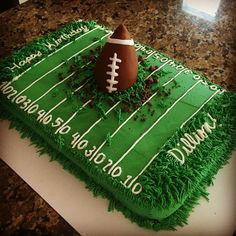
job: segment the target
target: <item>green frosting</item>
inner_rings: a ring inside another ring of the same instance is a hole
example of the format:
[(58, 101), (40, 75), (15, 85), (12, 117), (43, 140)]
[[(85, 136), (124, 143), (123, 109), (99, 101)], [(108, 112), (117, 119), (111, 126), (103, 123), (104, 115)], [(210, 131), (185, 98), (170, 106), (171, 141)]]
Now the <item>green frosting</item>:
[(207, 197), (206, 189), (212, 182), (213, 177), (226, 162), (236, 143), (236, 94), (226, 91), (190, 69), (147, 46), (135, 42), (137, 54), (140, 60), (138, 78), (137, 82), (127, 91), (114, 93), (110, 96), (99, 91), (94, 81), (93, 68), (109, 31), (93, 22), (76, 21), (55, 32), (33, 42), (0, 62), (1, 118), (10, 120), (12, 125), (21, 132), (23, 137), (29, 137), (38, 148), (40, 154), (48, 153), (52, 160), (57, 160), (67, 170), (87, 183), (88, 188), (96, 195), (102, 195), (110, 200), (109, 210), (116, 209), (122, 212), (127, 217), (141, 226), (155, 230), (174, 230), (176, 226), (185, 224), (192, 209), (202, 195)]

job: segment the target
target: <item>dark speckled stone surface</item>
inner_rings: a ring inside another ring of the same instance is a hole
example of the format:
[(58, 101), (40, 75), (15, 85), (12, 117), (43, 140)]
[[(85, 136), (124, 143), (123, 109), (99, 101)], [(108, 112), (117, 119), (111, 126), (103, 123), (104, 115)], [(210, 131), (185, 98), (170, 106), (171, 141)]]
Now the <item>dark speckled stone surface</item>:
[(0, 229), (0, 235), (17, 235), (21, 236), (34, 235), (65, 235), (78, 236), (79, 234), (61, 217), (36, 193), (16, 174), (2, 161), (0, 159)]
[[(236, 19), (236, 1), (222, 0), (215, 21), (211, 22), (191, 15), (182, 11), (182, 1), (178, 0), (168, 1), (155, 0), (151, 1), (125, 0), (110, 1), (100, 0), (72, 0), (68, 1), (58, 0), (30, 0), (22, 5), (0, 14), (0, 57), (4, 57), (25, 44), (40, 36), (53, 31), (73, 19), (92, 19), (113, 29), (122, 22), (126, 25), (135, 40), (142, 42), (176, 59), (206, 76), (213, 81), (231, 90), (236, 90), (236, 29), (235, 25)], [(0, 160), (0, 234), (11, 235), (78, 235), (59, 215), (8, 167)]]

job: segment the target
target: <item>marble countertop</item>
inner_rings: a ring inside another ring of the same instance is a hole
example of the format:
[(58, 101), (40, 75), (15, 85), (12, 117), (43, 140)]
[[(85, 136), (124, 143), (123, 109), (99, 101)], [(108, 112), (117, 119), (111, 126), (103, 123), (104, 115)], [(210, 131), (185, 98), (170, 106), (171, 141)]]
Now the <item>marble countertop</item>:
[[(131, 0), (112, 0), (87, 0), (83, 1), (75, 0), (67, 1), (59, 0), (55, 1), (51, 0), (29, 0), (28, 2), (0, 14), (0, 59), (40, 36), (54, 31), (61, 26), (75, 19), (92, 19), (113, 29), (122, 22), (126, 25), (135, 40), (145, 43), (194, 69), (216, 83), (230, 90), (236, 91), (236, 29), (235, 25), (236, 15), (236, 1), (221, 0), (215, 20), (211, 21), (197, 17), (183, 11), (182, 6), (182, 1), (178, 0), (168, 1), (157, 0), (153, 1)], [(36, 193), (0, 159), (0, 233), (19, 235), (24, 234), (30, 235), (35, 233), (39, 235), (79, 235)]]

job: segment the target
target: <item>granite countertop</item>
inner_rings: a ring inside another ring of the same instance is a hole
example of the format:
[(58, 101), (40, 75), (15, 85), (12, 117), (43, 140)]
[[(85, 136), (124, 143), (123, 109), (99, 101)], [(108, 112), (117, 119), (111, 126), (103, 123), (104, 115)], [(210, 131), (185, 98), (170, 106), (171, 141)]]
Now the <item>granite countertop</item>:
[[(192, 15), (182, 10), (182, 1), (178, 0), (170, 1), (155, 0), (151, 1), (127, 0), (108, 1), (102, 0), (87, 0), (83, 1), (75, 0), (67, 1), (59, 0), (55, 1), (51, 0), (29, 0), (28, 2), (0, 14), (0, 58), (4, 57), (40, 36), (53, 31), (66, 23), (76, 19), (92, 19), (113, 29), (122, 22), (126, 25), (135, 40), (145, 43), (196, 70), (218, 84), (230, 90), (236, 91), (236, 41), (236, 29), (235, 25), (236, 17), (236, 1), (221, 0), (218, 12), (214, 21), (209, 21)], [(52, 208), (3, 162), (0, 159), (0, 235), (80, 235), (58, 215)]]

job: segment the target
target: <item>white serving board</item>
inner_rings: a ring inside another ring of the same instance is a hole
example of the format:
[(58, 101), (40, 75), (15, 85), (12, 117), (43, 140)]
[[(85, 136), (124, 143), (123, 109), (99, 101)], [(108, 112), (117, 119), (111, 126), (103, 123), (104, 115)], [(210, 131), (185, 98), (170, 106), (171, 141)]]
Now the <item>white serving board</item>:
[(38, 157), (37, 151), (35, 147), (31, 145), (29, 139), (21, 139), (19, 134), (15, 129), (9, 130), (9, 121), (0, 121), (0, 158), (6, 163), (44, 199), (76, 230), (82, 235), (95, 236), (117, 236), (124, 235), (129, 236), (133, 235), (138, 236), (150, 236), (154, 235), (163, 236), (185, 236), (189, 235), (193, 236), (198, 235), (204, 236), (212, 235), (219, 236), (232, 235), (236, 227), (236, 152), (234, 152), (229, 164), (219, 171), (214, 182), (215, 184), (209, 188), (210, 196), (210, 203), (202, 198), (200, 201), (200, 205), (196, 206), (188, 220), (189, 224), (182, 228), (178, 227), (177, 232), (169, 232), (167, 231), (155, 232), (141, 228), (127, 219), (120, 213), (116, 211), (112, 212), (107, 212), (108, 201), (99, 197), (97, 198), (93, 197), (92, 193), (85, 189), (85, 185), (67, 172), (56, 162), (49, 162), (49, 157), (45, 155)]

